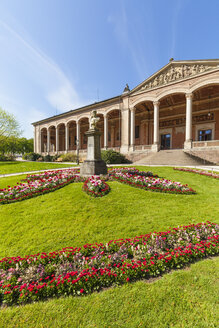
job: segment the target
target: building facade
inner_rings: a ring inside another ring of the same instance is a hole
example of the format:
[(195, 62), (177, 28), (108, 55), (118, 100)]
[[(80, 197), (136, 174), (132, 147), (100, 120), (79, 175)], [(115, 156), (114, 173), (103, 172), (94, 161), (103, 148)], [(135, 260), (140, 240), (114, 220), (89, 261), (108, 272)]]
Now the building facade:
[(133, 89), (126, 87), (121, 95), (80, 108), (33, 123), (34, 129), (34, 151), (43, 154), (58, 154), (75, 151), (78, 145), (81, 154), (86, 153), (87, 143), (85, 132), (88, 131), (91, 112), (95, 109), (100, 119), (98, 125), (101, 132), (101, 148), (106, 149), (112, 148), (130, 156), (140, 153), (144, 155), (151, 152), (156, 152), (163, 149), (183, 149), (187, 151), (194, 150), (205, 151), (210, 149), (218, 152), (219, 148), (219, 59), (215, 60), (198, 60), (176, 61), (172, 60), (165, 66)]

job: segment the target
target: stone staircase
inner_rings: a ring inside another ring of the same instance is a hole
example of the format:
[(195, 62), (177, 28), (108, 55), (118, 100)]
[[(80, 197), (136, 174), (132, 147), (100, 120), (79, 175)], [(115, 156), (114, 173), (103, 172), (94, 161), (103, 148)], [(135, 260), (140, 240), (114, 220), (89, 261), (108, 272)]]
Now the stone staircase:
[(191, 156), (187, 153), (180, 149), (181, 150), (175, 149), (171, 149), (169, 150), (162, 150), (158, 152), (154, 153), (150, 153), (144, 157), (134, 162), (134, 164), (159, 165), (167, 165), (188, 166), (196, 166), (201, 165), (212, 164), (211, 162), (203, 160), (203, 159), (197, 157)]

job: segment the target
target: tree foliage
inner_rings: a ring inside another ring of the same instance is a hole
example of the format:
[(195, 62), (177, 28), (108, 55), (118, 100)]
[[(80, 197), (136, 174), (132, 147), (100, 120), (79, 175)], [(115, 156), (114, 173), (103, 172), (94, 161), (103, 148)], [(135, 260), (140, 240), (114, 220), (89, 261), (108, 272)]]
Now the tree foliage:
[(29, 139), (23, 138), (18, 138), (13, 136), (7, 137), (3, 137), (5, 136), (1, 137), (0, 148), (0, 153), (4, 154), (8, 154), (12, 155), (17, 154), (23, 154), (33, 152), (33, 138)]
[(20, 125), (19, 124), (13, 114), (11, 114), (4, 110), (0, 107), (0, 140), (5, 138), (12, 137), (19, 137), (21, 133)]

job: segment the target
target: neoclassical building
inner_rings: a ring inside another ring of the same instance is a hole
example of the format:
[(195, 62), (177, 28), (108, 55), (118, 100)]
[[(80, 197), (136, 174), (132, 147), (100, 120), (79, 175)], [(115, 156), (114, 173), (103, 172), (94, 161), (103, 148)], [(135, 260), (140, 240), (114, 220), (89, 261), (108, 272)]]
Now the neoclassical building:
[(211, 60), (197, 60), (175, 61), (171, 59), (168, 64), (130, 91), (127, 84), (121, 95), (66, 112), (34, 123), (34, 151), (43, 154), (58, 154), (75, 151), (78, 145), (81, 154), (86, 153), (87, 141), (85, 134), (89, 127), (90, 114), (95, 109), (100, 119), (98, 125), (101, 132), (101, 148), (106, 149), (112, 148), (119, 151), (132, 158), (139, 154), (145, 155), (151, 152), (156, 152), (166, 149), (182, 149), (186, 151), (197, 150), (205, 152), (209, 150), (215, 150), (218, 154), (219, 146), (219, 59)]

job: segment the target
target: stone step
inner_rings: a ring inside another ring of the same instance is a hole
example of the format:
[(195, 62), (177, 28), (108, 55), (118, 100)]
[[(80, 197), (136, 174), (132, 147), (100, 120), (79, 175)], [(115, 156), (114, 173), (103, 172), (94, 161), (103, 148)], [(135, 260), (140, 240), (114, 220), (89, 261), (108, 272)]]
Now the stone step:
[(188, 154), (186, 153), (182, 150), (174, 150), (170, 149), (172, 150), (162, 150), (158, 152), (155, 153), (151, 153), (143, 157), (139, 160), (134, 163), (135, 164), (157, 165), (182, 165), (187, 166), (185, 165), (194, 166), (204, 164), (202, 159), (192, 157)]

